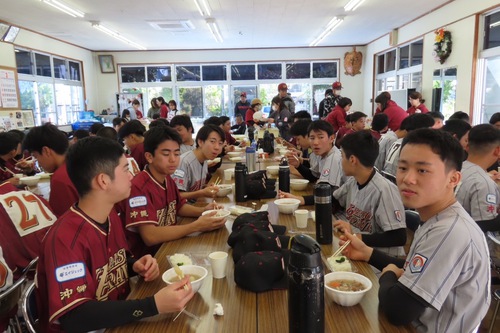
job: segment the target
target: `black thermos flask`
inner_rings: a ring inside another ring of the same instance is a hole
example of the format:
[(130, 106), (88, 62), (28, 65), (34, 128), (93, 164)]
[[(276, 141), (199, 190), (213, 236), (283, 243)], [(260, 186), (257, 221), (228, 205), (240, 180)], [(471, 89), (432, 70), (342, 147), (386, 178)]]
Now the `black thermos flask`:
[(290, 258), (288, 266), (288, 299), (289, 333), (323, 333), (325, 329), (324, 318), (324, 274), (321, 256), (321, 247), (314, 239), (306, 235), (300, 234), (291, 239), (291, 245)]
[(290, 191), (290, 169), (286, 157), (281, 160), (281, 161), (279, 165), (279, 173), (278, 178), (279, 186), (279, 190), (289, 193)]
[(332, 244), (332, 189), (330, 183), (318, 183), (314, 188), (315, 215), (316, 223), (316, 240), (321, 244)]
[(246, 199), (246, 180), (247, 170), (246, 166), (242, 163), (238, 162), (235, 166), (235, 198), (236, 202), (244, 202)]

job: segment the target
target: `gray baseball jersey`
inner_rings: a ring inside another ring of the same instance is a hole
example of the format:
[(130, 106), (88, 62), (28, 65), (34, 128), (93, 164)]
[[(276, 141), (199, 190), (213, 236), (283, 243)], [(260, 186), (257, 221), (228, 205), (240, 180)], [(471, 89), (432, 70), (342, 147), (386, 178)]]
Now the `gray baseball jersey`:
[(473, 220), (478, 221), (494, 219), (500, 210), (499, 200), (500, 198), (500, 193), (496, 184), (490, 177), (487, 172), (477, 165), (468, 161), (464, 161), (461, 172), (462, 174), (462, 180), (455, 190), (457, 200), (471, 216)]
[(180, 151), (181, 155), (189, 151), (195, 150), (196, 147), (195, 144), (191, 145), (181, 144), (180, 147)]
[(401, 138), (402, 139), (397, 139), (391, 146), (389, 150), (387, 152), (386, 158), (383, 170), (384, 171), (396, 177), (396, 173), (400, 156), (401, 147), (403, 139)]
[(484, 235), (481, 230), (459, 203), (455, 203), (431, 218), (416, 230), (410, 250), (405, 263), (404, 272), (398, 281), (430, 304), (414, 324), (418, 331), (466, 333), (472, 332), (479, 324), (487, 312), (490, 304), (490, 266), (489, 253)]
[[(377, 172), (374, 175), (362, 188), (353, 176), (343, 185), (332, 194), (346, 210), (346, 218), (353, 228), (353, 232), (359, 232), (368, 234), (379, 233), (404, 228), (406, 228), (404, 206), (396, 186)], [(378, 249), (392, 256), (405, 256), (403, 245), (397, 247), (382, 247)]]
[(206, 180), (208, 172), (208, 166), (207, 161), (200, 163), (196, 157), (193, 151), (189, 151), (181, 155), (179, 167), (178, 168), (171, 177), (175, 182), (177, 186), (180, 191), (184, 191), (191, 192), (199, 190), (206, 184)]
[(389, 131), (381, 137), (379, 141), (379, 154), (375, 162), (375, 167), (380, 171), (382, 171), (384, 167), (386, 158), (387, 152), (395, 141), (398, 139), (396, 134), (392, 131)]
[(339, 187), (344, 184), (347, 179), (343, 172), (342, 167), (342, 158), (340, 150), (337, 147), (333, 146), (331, 150), (328, 152), (327, 156), (323, 157), (318, 156), (313, 153), (310, 157), (310, 169), (314, 176), (318, 177), (318, 182), (327, 182), (333, 186)]

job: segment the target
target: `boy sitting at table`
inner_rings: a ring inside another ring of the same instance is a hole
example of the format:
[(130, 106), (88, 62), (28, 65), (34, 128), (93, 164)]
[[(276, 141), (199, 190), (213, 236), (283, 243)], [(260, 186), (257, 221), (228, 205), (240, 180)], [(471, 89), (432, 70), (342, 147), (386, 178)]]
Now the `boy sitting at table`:
[(59, 217), (67, 211), (78, 199), (78, 194), (68, 175), (66, 164), (66, 154), (69, 144), (66, 134), (58, 129), (57, 127), (51, 124), (44, 124), (44, 125), (32, 128), (25, 137), (23, 145), (25, 149), (29, 151), (38, 162), (39, 166), (47, 173), (53, 173), (50, 179), (50, 189), (49, 204), (56, 216)]
[(78, 190), (80, 199), (71, 209), (56, 221), (44, 240), (44, 249), (37, 267), (37, 292), (38, 312), (43, 332), (72, 331), (84, 332), (119, 326), (158, 314), (181, 310), (194, 294), (187, 277), (158, 291), (155, 295), (143, 299), (125, 300), (129, 291), (129, 274), (138, 274), (149, 282), (159, 277), (159, 271), (157, 261), (149, 255), (139, 258), (135, 258), (129, 255), (125, 234), (119, 218), (112, 207), (117, 203), (128, 197), (130, 193), (132, 175), (128, 171), (128, 163), (121, 146), (116, 142), (105, 138), (91, 137), (79, 141), (69, 149), (67, 160), (69, 176)]
[[(300, 119), (293, 123), (290, 129), (290, 132), (298, 148), (300, 149), (298, 154), (291, 154), (288, 157), (288, 161), (289, 165), (293, 166), (297, 166), (290, 170), (295, 174), (300, 175), (300, 173), (295, 169), (301, 165), (307, 168), (310, 168), (309, 158), (311, 147), (308, 135), (308, 128), (312, 121), (305, 119)], [(291, 152), (294, 153), (294, 151)]]
[(397, 182), (404, 206), (418, 210), (423, 223), (416, 231), (406, 260), (391, 257), (365, 244), (357, 237), (347, 232), (342, 237), (341, 245), (349, 239), (350, 244), (342, 253), (354, 260), (364, 260), (381, 270), (379, 296), (379, 308), (394, 325), (413, 324), (419, 332), (474, 332), (487, 312), (490, 304), (490, 266), (489, 253), (484, 235), (479, 227), (456, 200), (454, 194), (454, 188), (461, 182), (462, 146), (450, 135), (442, 131), (430, 129), (420, 129), (411, 132), (403, 141), (397, 174)]
[(181, 136), (182, 142), (180, 149), (181, 155), (196, 148), (195, 144), (195, 140), (193, 139), (194, 129), (193, 125), (189, 116), (184, 114), (185, 115), (178, 115), (174, 116), (170, 122), (170, 126), (176, 130), (179, 134)]
[(219, 126), (211, 125), (204, 125), (198, 132), (196, 138), (196, 149), (185, 153), (180, 156), (180, 163), (177, 169), (173, 174), (172, 177), (181, 193), (182, 198), (190, 200), (195, 200), (202, 197), (213, 197), (218, 191), (218, 187), (214, 185), (207, 185), (208, 165), (207, 161), (215, 159), (222, 151), (224, 144), (225, 136), (223, 131)]
[(119, 140), (123, 141), (124, 145), (129, 149), (130, 155), (136, 162), (138, 164), (139, 170), (143, 170), (147, 163), (147, 162), (144, 156), (144, 133), (146, 132), (146, 128), (144, 126), (140, 121), (136, 120), (131, 120), (121, 127), (118, 133)]
[[(181, 138), (176, 131), (168, 127), (158, 127), (149, 130), (146, 134), (144, 143), (148, 167), (133, 179), (130, 197), (121, 203), (121, 209), (124, 213), (122, 218), (127, 229), (127, 236), (132, 252), (136, 256), (147, 254), (154, 255), (162, 243), (181, 238), (191, 233), (215, 230), (224, 225), (226, 219), (213, 217), (214, 214), (204, 216), (200, 216), (204, 210), (216, 209), (217, 205), (212, 202), (204, 207), (196, 207), (186, 203), (186, 199), (182, 198), (178, 189), (171, 176), (179, 166)], [(177, 225), (176, 216), (193, 217), (200, 217), (192, 223)]]
[(15, 163), (12, 163), (12, 159), (20, 152), (20, 147), (21, 143), (19, 139), (15, 134), (6, 132), (2, 132), (0, 135), (0, 182), (8, 181), (10, 183), (14, 185), (19, 185), (19, 178), (14, 177), (16, 173), (20, 173), (20, 170), (18, 171), (15, 170)]

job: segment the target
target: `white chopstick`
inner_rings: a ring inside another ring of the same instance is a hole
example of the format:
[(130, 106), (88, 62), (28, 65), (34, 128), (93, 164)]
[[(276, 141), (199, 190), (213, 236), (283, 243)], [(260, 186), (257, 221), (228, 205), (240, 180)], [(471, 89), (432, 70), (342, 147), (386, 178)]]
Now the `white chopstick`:
[(349, 240), (347, 240), (332, 256), (332, 257), (336, 257), (340, 255), (345, 248), (349, 245), (351, 241)]

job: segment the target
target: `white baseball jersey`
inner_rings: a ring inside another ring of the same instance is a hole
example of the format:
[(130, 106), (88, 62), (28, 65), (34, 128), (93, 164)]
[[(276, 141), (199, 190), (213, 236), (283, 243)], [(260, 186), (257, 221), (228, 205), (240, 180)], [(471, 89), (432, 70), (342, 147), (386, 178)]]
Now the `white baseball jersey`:
[(498, 187), (490, 177), (487, 172), (477, 165), (468, 161), (464, 161), (461, 172), (462, 174), (462, 180), (455, 190), (457, 200), (471, 216), (473, 220), (480, 221), (494, 219), (500, 210), (500, 203), (499, 205), (500, 193)]
[(418, 331), (466, 333), (473, 332), (487, 312), (490, 304), (490, 266), (489, 253), (484, 235), (481, 230), (459, 203), (455, 203), (431, 218), (416, 230), (411, 248), (406, 260), (403, 274), (398, 281), (430, 304), (414, 324)]
[(389, 150), (387, 152), (386, 158), (383, 170), (384, 171), (396, 177), (396, 173), (400, 156), (400, 153), (403, 139), (401, 138), (402, 139), (397, 139), (391, 146)]
[[(343, 185), (332, 194), (345, 209), (347, 220), (353, 228), (353, 232), (359, 232), (367, 234), (381, 233), (406, 227), (404, 208), (400, 195), (396, 186), (377, 172), (375, 172), (372, 178), (364, 186), (360, 186), (353, 176)], [(395, 247), (382, 247), (378, 249), (392, 256), (404, 256), (405, 254), (403, 246)]]
[(342, 164), (342, 156), (340, 151), (337, 147), (333, 146), (332, 148), (325, 157), (318, 156), (313, 153), (310, 156), (310, 168), (313, 175), (318, 178), (318, 182), (328, 182), (330, 185), (338, 187), (342, 186), (345, 182), (347, 178), (343, 173)]
[(190, 145), (182, 144), (180, 146), (180, 151), (181, 155), (189, 151), (191, 151), (195, 150), (196, 147), (194, 143), (192, 144), (194, 145)]
[(387, 154), (388, 151), (392, 145), (398, 138), (395, 132), (389, 130), (389, 131), (380, 138), (379, 143), (379, 154), (375, 162), (375, 167), (380, 171), (382, 171), (384, 167)]
[(193, 151), (189, 151), (181, 155), (179, 167), (178, 168), (171, 177), (175, 182), (177, 186), (180, 191), (184, 191), (191, 192), (199, 190), (206, 184), (206, 182), (208, 171), (208, 166), (207, 161), (200, 163), (196, 157)]

